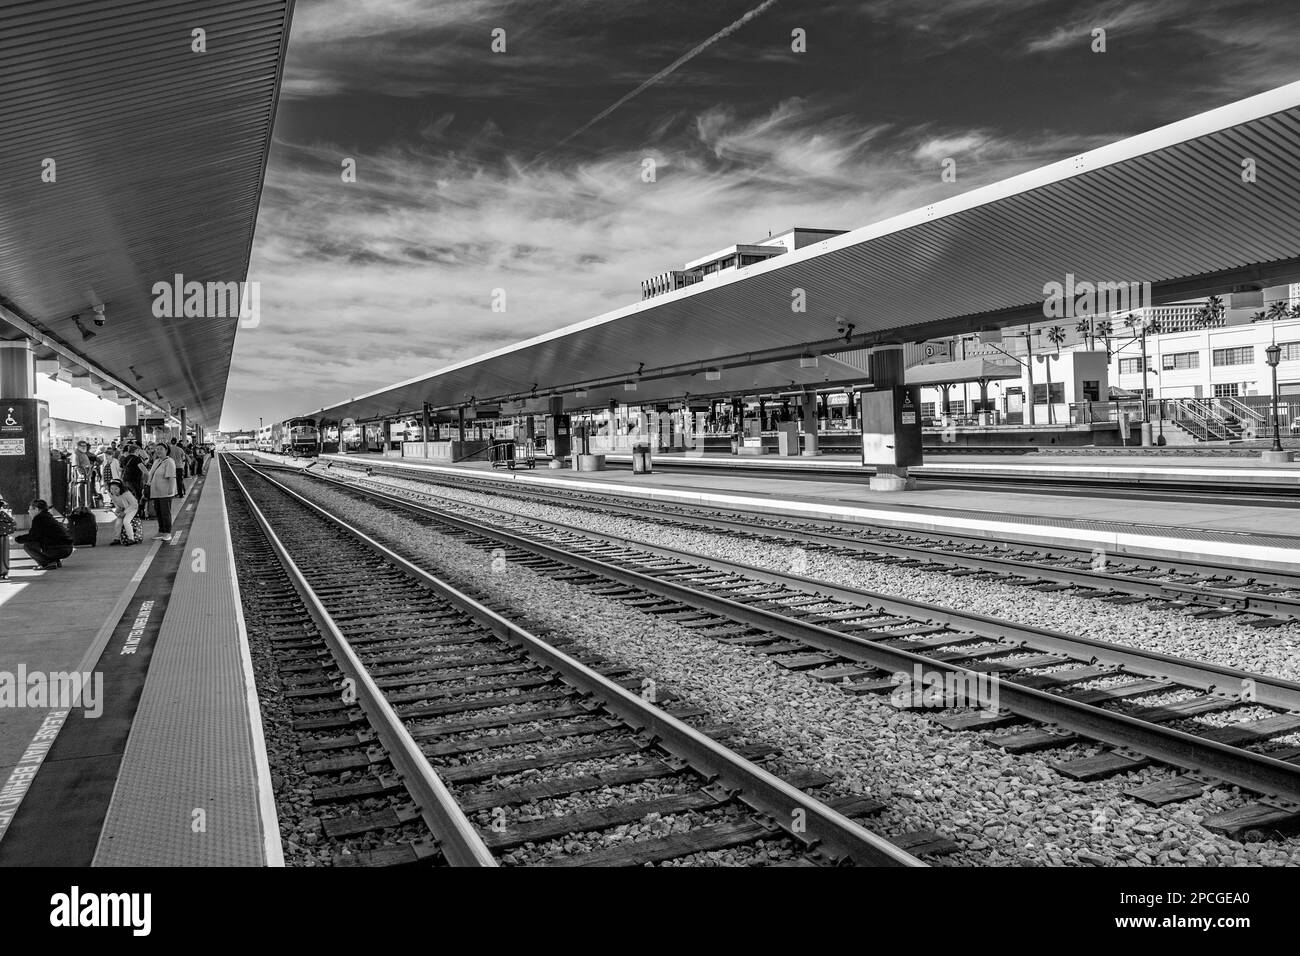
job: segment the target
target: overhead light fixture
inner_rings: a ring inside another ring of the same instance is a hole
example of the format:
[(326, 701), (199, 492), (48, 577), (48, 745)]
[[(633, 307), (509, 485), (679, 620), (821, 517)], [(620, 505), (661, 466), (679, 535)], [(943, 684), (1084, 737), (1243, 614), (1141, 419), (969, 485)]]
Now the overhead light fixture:
[(584, 398), (588, 397), (588, 390), (584, 388), (585, 389), (579, 389), (574, 392), (574, 397), (579, 398)]
[(799, 363), (801, 368), (814, 368), (818, 367), (818, 357), (810, 352), (806, 352), (800, 356)]
[(78, 314), (72, 316), (71, 320), (81, 335), (83, 340), (88, 340), (94, 337), (96, 333), (83, 325), (81, 321), (81, 316)]
[(711, 381), (720, 381), (722, 377), (722, 373), (721, 369), (714, 368), (706, 370), (705, 375), (706, 380)]
[(628, 381), (624, 383), (623, 388), (624, 391), (632, 392), (637, 390), (637, 383), (632, 381)]
[(142, 381), (143, 377), (139, 374), (133, 365), (129, 365), (128, 368), (132, 373), (136, 381)]

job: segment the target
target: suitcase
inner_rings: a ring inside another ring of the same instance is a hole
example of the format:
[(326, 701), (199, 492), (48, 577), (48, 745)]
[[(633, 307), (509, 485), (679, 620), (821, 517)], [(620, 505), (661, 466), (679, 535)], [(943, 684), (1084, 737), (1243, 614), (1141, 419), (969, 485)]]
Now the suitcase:
[[(134, 533), (134, 538), (136, 543), (140, 543), (143, 539), (142, 534), (142, 519), (138, 512), (132, 519), (131, 526)], [(119, 533), (119, 540), (121, 544), (126, 545), (127, 543), (126, 529), (124, 525), (122, 529)]]
[(71, 513), (68, 518), (69, 529), (74, 547), (95, 546), (97, 542), (97, 524), (92, 512), (87, 509), (81, 508)]

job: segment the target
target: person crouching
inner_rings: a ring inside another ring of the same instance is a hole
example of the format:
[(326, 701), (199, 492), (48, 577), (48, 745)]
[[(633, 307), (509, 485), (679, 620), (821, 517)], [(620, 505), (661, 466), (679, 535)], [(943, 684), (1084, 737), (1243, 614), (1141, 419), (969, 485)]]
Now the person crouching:
[(131, 490), (118, 480), (111, 480), (109, 484), (109, 495), (117, 519), (115, 527), (115, 536), (110, 545), (131, 545), (141, 543), (135, 534), (133, 524), (138, 511), (139, 504)]
[(42, 499), (34, 499), (29, 510), (31, 520), (30, 530), (25, 534), (15, 537), (15, 541), (23, 545), (25, 551), (36, 563), (39, 570), (62, 567), (61, 560), (70, 556), (74, 551), (70, 534), (57, 519), (50, 514), (48, 503)]

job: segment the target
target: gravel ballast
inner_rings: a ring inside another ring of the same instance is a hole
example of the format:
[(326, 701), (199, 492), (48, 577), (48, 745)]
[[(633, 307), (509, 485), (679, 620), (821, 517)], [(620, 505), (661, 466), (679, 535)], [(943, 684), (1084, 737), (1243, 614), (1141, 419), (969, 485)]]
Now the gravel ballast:
[(366, 480), (382, 485), (435, 494), (452, 501), (480, 504), (528, 517), (561, 522), (585, 529), (783, 572), (788, 571), (840, 585), (869, 590), (1090, 638), (1289, 679), (1300, 681), (1300, 622), (1265, 629), (1245, 628), (1229, 619), (1199, 620), (1179, 611), (1131, 605), (1117, 606), (1065, 592), (1041, 592), (1023, 587), (949, 576), (941, 572), (920, 570), (809, 551), (797, 545), (782, 545), (737, 538), (709, 530), (685, 531), (627, 517), (519, 500), (476, 491), (432, 485), (415, 480), (385, 476)]
[[(887, 835), (932, 828), (957, 840), (964, 850), (936, 862), (984, 865), (1014, 864), (1171, 865), (1300, 864), (1300, 841), (1241, 844), (1209, 833), (1196, 825), (1204, 817), (1254, 800), (1223, 787), (1190, 801), (1155, 810), (1121, 794), (1124, 789), (1173, 775), (1171, 770), (1151, 769), (1088, 784), (1069, 781), (1050, 769), (1044, 756), (1007, 754), (985, 744), (980, 733), (947, 732), (915, 713), (895, 710), (884, 697), (852, 696), (737, 647), (725, 645), (511, 563), (493, 562), (492, 555), (422, 527), (407, 515), (359, 501), (307, 478), (285, 475), (279, 479), (396, 546), (455, 583), (491, 589), (522, 624), (541, 636), (562, 635), (638, 670), (708, 710), (714, 720), (729, 721), (784, 750), (783, 764), (818, 769), (835, 778), (840, 792), (871, 795), (888, 806), (867, 825)], [(596, 529), (699, 551), (753, 563), (788, 568), (796, 549), (731, 542), (718, 535), (668, 531), (620, 519), (606, 519)], [(856, 569), (890, 576), (894, 586), (859, 584), (923, 599), (922, 585), (953, 587), (954, 579), (895, 568)], [(493, 499), (492, 504), (513, 510), (582, 524), (561, 509)], [(1115, 616), (1115, 639), (1130, 640), (1131, 626), (1120, 627), (1126, 612), (1072, 598), (1089, 610)], [(981, 583), (965, 600), (967, 608), (989, 600), (995, 586)], [(1050, 753), (1051, 760), (1097, 752), (1095, 747), (1080, 746)], [(804, 554), (810, 576), (828, 572), (819, 556)], [(1043, 624), (1042, 608), (1020, 619)], [(473, 492), (447, 495), (468, 502)], [(1219, 627), (1213, 622), (1196, 622), (1197, 629)], [(1055, 610), (1062, 595), (1050, 598)]]

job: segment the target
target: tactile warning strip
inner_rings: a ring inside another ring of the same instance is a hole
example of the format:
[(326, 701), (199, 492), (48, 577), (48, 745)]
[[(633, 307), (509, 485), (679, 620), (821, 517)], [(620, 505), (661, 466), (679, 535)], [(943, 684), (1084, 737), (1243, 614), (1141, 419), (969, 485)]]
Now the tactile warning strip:
[(179, 566), (94, 862), (95, 866), (232, 866), (265, 864), (267, 853), (257, 763), (254, 724), (248, 712), (249, 692), (240, 644), (244, 639), (236, 610), (239, 600), (233, 576), (219, 469), (212, 467), (190, 531), (179, 545), (186, 549)]

